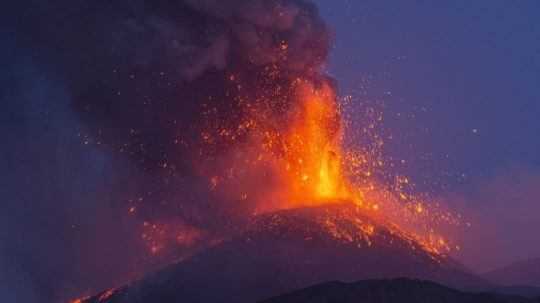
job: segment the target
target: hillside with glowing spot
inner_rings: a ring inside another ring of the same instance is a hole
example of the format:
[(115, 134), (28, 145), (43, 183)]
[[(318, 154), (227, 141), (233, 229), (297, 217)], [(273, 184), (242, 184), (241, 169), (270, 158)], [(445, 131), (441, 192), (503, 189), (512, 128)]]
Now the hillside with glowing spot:
[[(374, 278), (392, 278), (404, 276), (431, 280), (462, 288), (485, 288), (487, 283), (469, 273), (461, 266), (448, 257), (428, 252), (416, 241), (394, 227), (377, 222), (364, 214), (362, 210), (351, 204), (334, 204), (334, 205), (286, 210), (257, 216), (244, 232), (188, 259), (167, 267), (127, 286), (100, 294), (82, 302), (119, 303), (153, 302), (253, 302), (278, 294), (330, 280), (351, 281)], [(108, 294), (105, 299), (99, 299), (104, 294)]]

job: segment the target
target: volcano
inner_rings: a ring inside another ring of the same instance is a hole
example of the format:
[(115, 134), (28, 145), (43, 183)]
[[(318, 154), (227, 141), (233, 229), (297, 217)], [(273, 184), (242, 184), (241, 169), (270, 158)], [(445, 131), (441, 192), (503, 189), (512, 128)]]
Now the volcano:
[(296, 289), (331, 280), (350, 282), (364, 279), (405, 277), (427, 279), (460, 288), (480, 288), (487, 285), (484, 281), (470, 274), (461, 266), (448, 257), (430, 252), (417, 242), (395, 228), (373, 220), (352, 204), (332, 204), (324, 206), (283, 210), (256, 216), (243, 232), (192, 257), (169, 266), (127, 286), (103, 292), (81, 302), (120, 303), (149, 302), (254, 302)]

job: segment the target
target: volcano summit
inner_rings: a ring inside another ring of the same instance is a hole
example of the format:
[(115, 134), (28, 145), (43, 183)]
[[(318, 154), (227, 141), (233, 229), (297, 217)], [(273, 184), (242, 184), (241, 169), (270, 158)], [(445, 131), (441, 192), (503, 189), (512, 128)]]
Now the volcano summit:
[(362, 210), (351, 204), (333, 204), (324, 206), (284, 210), (257, 216), (245, 231), (190, 258), (167, 267), (127, 286), (99, 294), (81, 302), (120, 303), (149, 302), (253, 302), (292, 290), (331, 280), (354, 281), (361, 279), (407, 277), (427, 279), (462, 288), (474, 288), (486, 286), (485, 282), (468, 273), (465, 269), (448, 257), (430, 252), (397, 228), (380, 223), (364, 215)]

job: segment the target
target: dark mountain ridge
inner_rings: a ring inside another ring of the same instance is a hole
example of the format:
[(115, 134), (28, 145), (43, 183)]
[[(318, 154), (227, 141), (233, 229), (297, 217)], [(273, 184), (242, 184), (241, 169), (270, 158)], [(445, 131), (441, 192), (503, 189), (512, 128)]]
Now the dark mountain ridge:
[(446, 287), (430, 281), (415, 280), (403, 278), (388, 280), (366, 280), (353, 283), (335, 282), (328, 282), (303, 289), (262, 301), (259, 303), (355, 303), (406, 303), (410, 302), (419, 303), (529, 303), (540, 302), (540, 298), (532, 299), (516, 296), (502, 295), (498, 294), (465, 292)]
[(105, 292), (84, 301), (106, 303), (163, 302), (254, 302), (286, 292), (331, 280), (351, 282), (366, 279), (378, 279), (404, 277), (434, 280), (454, 287), (479, 289), (491, 287), (487, 282), (469, 273), (461, 266), (449, 258), (428, 252), (419, 243), (372, 219), (352, 205), (337, 204), (319, 207), (288, 210), (258, 216), (244, 232), (188, 259), (172, 265), (120, 289)]
[(532, 259), (522, 260), (511, 264), (488, 272), (482, 275), (486, 279), (498, 284), (516, 287), (521, 286), (540, 287), (540, 258), (530, 258)]

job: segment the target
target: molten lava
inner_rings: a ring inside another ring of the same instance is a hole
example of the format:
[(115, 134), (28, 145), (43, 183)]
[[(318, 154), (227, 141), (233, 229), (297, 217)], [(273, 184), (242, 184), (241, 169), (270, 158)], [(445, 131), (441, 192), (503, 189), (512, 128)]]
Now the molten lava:
[(288, 207), (311, 206), (350, 198), (348, 183), (343, 175), (341, 143), (342, 139), (342, 128), (340, 115), (333, 90), (328, 84), (323, 84), (320, 88), (316, 88), (311, 84), (304, 82), (299, 85), (298, 103), (293, 113), (290, 127), (286, 129), (283, 141), (283, 157), (278, 161), (279, 165), (280, 175), (286, 185), (281, 190), (285, 191), (288, 196), (283, 199), (289, 203)]

